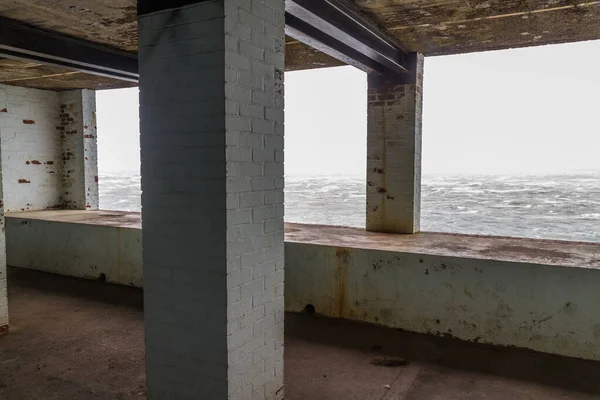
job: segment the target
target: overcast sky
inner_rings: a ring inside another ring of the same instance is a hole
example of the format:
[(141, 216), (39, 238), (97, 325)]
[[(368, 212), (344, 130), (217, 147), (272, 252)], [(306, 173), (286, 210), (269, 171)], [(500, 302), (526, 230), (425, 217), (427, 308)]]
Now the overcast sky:
[[(444, 57), (426, 58), (425, 71), (423, 134), (423, 173), (470, 173), (556, 172), (600, 168), (600, 41)], [(334, 68), (286, 73), (286, 174), (364, 174), (366, 155), (366, 74), (351, 67)], [(139, 171), (138, 88), (98, 92), (97, 100), (100, 171)]]

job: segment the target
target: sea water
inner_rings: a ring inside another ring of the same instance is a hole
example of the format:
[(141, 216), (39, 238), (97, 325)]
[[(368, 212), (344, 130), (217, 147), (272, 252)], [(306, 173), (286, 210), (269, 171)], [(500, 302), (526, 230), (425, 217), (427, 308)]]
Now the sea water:
[[(561, 174), (468, 175), (424, 175), (422, 181), (422, 199), (421, 230), (427, 231), (586, 241), (600, 242), (600, 170), (579, 173)], [(360, 227), (365, 227), (366, 192), (364, 176), (287, 176), (285, 184), (285, 222), (295, 222)], [(101, 174), (100, 179), (100, 205), (102, 209), (140, 211), (141, 207), (140, 173), (120, 172)]]

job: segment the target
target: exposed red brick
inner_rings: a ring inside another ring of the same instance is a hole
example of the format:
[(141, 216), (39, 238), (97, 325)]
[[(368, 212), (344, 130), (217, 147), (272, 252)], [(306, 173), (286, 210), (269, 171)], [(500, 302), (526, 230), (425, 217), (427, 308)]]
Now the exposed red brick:
[(26, 161), (26, 164), (29, 165), (30, 165), (30, 161)]
[(41, 165), (41, 162), (37, 160), (34, 160), (30, 162), (33, 164), (36, 165)]
[(21, 184), (30, 183), (30, 181), (25, 179), (19, 179), (18, 182), (19, 183)]
[(88, 204), (87, 203), (86, 208), (91, 208), (91, 206), (92, 205)]
[(35, 124), (35, 121), (33, 120), (23, 120), (23, 123), (26, 124)]
[(7, 108), (2, 108), (4, 109), (0, 110), (0, 112), (5, 113), (9, 112), (8, 111)]
[(98, 176), (95, 176), (94, 179), (97, 184), (99, 180)]

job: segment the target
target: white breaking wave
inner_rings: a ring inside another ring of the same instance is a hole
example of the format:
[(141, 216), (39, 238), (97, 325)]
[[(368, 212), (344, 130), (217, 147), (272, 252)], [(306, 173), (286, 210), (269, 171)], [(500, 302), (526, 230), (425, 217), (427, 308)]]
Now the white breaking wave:
[[(494, 176), (470, 175), (425, 175), (422, 180), (422, 196), (421, 229), (427, 231), (557, 239), (600, 242), (600, 171), (578, 174)], [(361, 227), (365, 227), (366, 197), (366, 183), (364, 177), (292, 177), (286, 177), (285, 218), (286, 222), (294, 222)], [(100, 204), (102, 209), (137, 211), (141, 210), (141, 199), (140, 178), (138, 173), (125, 172), (100, 175)]]

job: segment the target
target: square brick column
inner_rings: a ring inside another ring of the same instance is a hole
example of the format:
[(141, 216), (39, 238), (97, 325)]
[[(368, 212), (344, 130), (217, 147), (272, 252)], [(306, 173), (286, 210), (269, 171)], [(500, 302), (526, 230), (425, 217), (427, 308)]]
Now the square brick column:
[(420, 217), (421, 177), (421, 150), (423, 55), (413, 54), (413, 74), (401, 81), (399, 77), (390, 77), (374, 74), (368, 75), (368, 123), (367, 146), (367, 208), (366, 227), (367, 231), (397, 233), (414, 233), (419, 231)]
[(1, 159), (0, 161), (0, 336), (8, 332), (9, 322), (7, 288), (6, 250), (5, 219), (4, 215), (3, 188)]
[(99, 206), (98, 173), (96, 115), (96, 102), (95, 91), (86, 89), (80, 90), (67, 91), (59, 93), (60, 105), (59, 127), (62, 162), (62, 183), (61, 204), (68, 209), (78, 209), (97, 210)]
[(147, 384), (149, 400), (164, 399), (283, 399), (284, 239), (283, 234), (283, 150), (284, 0), (221, 0), (203, 2), (175, 9), (157, 10), (151, 7), (139, 7), (139, 47), (143, 244)]

